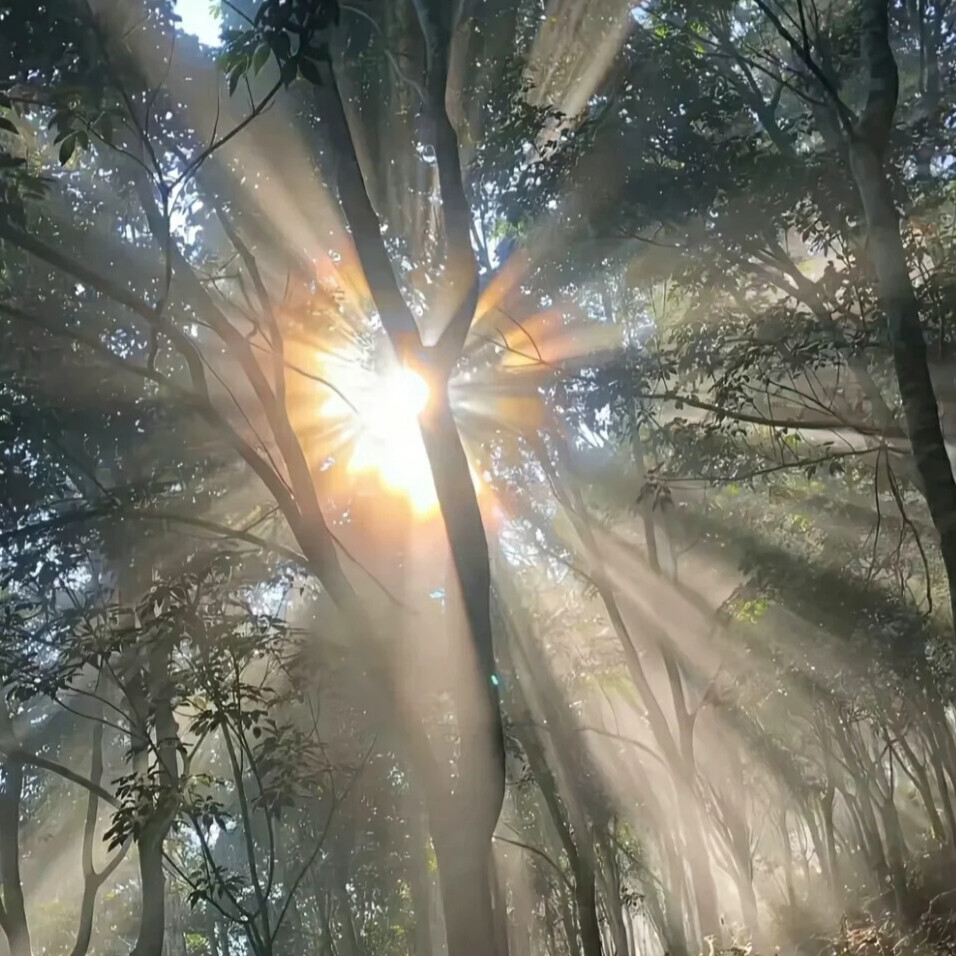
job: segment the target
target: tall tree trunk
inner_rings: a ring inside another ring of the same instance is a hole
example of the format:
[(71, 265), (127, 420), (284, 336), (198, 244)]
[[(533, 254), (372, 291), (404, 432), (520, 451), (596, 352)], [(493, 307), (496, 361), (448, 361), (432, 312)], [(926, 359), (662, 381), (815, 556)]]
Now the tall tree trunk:
[[(697, 774), (694, 746), (694, 728), (696, 717), (687, 707), (679, 665), (672, 648), (663, 640), (659, 648), (665, 665), (677, 723), (681, 767), (675, 771), (675, 786), (685, 795), (679, 799), (682, 824), (687, 842), (687, 856), (698, 914), (701, 938), (714, 938), (720, 943), (720, 926), (716, 891), (694, 786)], [(636, 412), (632, 420), (633, 434), (632, 449), (641, 502), (641, 510), (649, 565), (656, 574), (666, 573), (672, 581), (678, 576), (670, 539), (665, 527), (663, 537), (666, 543), (667, 567), (662, 567), (659, 554), (657, 530), (651, 499), (645, 493), (646, 468)]]
[[(11, 956), (31, 956), (31, 943), (21, 879), (20, 866), (19, 824), (23, 779), (23, 766), (21, 761), (7, 757), (0, 768), (0, 877), (3, 893), (0, 924), (5, 932)], [(12, 736), (12, 723), (4, 705), (0, 710), (3, 736)]]
[(147, 824), (137, 843), (141, 885), (142, 902), (138, 937), (130, 956), (162, 956), (165, 930), (165, 902), (166, 884), (163, 866), (163, 849), (167, 827)]
[[(95, 870), (93, 856), (99, 801), (98, 795), (91, 789), (87, 799), (87, 812), (84, 825), (81, 860), (84, 881), (76, 939), (70, 956), (86, 956), (91, 942), (96, 898), (100, 888), (125, 858), (129, 845), (129, 841), (120, 848), (100, 873)], [(91, 715), (94, 721), (90, 778), (91, 783), (97, 786), (101, 784), (103, 773), (103, 741), (104, 725), (101, 718), (102, 706), (97, 706)]]
[(555, 921), (553, 909), (550, 901), (550, 897), (546, 895), (544, 901), (544, 910), (546, 937), (546, 952), (551, 956), (556, 956), (558, 950), (555, 929)]
[(142, 908), (139, 931), (131, 956), (163, 956), (166, 925), (166, 885), (164, 869), (164, 851), (165, 841), (179, 806), (179, 732), (172, 706), (172, 685), (170, 674), (172, 645), (167, 641), (161, 641), (150, 648), (146, 671), (127, 684), (127, 697), (134, 715), (132, 743), (134, 769), (141, 774), (147, 770), (149, 758), (149, 713), (153, 715), (155, 742), (151, 747), (155, 751), (159, 785), (154, 806), (136, 841), (140, 865)]
[(941, 844), (946, 844), (946, 830), (936, 805), (936, 801), (925, 764), (924, 759), (914, 751), (911, 745), (906, 739), (904, 733), (899, 733), (897, 743), (904, 756), (899, 757), (900, 766), (907, 775), (919, 793), (935, 839)]
[(690, 952), (695, 952), (689, 944), (685, 929), (684, 908), (684, 872), (678, 848), (670, 834), (660, 836), (661, 852), (665, 859), (664, 890), (662, 904), (662, 913), (664, 928), (664, 940), (667, 951), (676, 956), (689, 956)]
[(164, 937), (163, 956), (188, 956), (184, 919), (183, 904), (173, 885), (167, 882), (166, 887), (166, 925)]
[(427, 832), (424, 823), (424, 812), (416, 805), (411, 805), (408, 811), (411, 838), (410, 885), (415, 923), (415, 951), (418, 956), (432, 956), (430, 880), (427, 870)]
[[(665, 712), (649, 681), (637, 644), (626, 622), (589, 522), (583, 501), (572, 483), (562, 480), (570, 471), (568, 451), (562, 441), (554, 440), (559, 460), (559, 470), (555, 467), (544, 447), (539, 450), (539, 461), (551, 477), (554, 490), (566, 488), (567, 494), (559, 494), (559, 501), (566, 511), (583, 546), (590, 578), (596, 586), (612, 626), (620, 641), (629, 673), (645, 708), (647, 721), (673, 780), (696, 904), (701, 937), (720, 943), (721, 931), (717, 898), (696, 787), (696, 766), (693, 753), (694, 715), (687, 710), (677, 663), (668, 637), (652, 622), (643, 621), (652, 642), (660, 651), (667, 668), (670, 688), (678, 721), (677, 735), (673, 733)], [(560, 436), (562, 430), (554, 423), (552, 436)]]
[(912, 911), (912, 897), (909, 888), (905, 866), (905, 844), (899, 818), (891, 796), (880, 805), (880, 813), (886, 838), (887, 857), (895, 905), (898, 915), (907, 922), (916, 915)]
[(509, 953), (509, 942), (506, 886), (501, 878), (494, 852), (492, 849), (490, 864), (490, 875), (492, 887), (492, 900), (497, 953)]
[[(416, 767), (423, 774), (441, 884), (450, 956), (496, 953), (492, 923), (480, 924), (492, 910), (489, 862), (492, 838), (504, 796), (504, 742), (496, 685), (490, 609), (490, 573), (487, 541), (467, 459), (449, 402), (448, 381), (470, 326), (477, 297), (477, 270), (470, 244), (470, 217), (462, 188), (456, 138), (444, 106), (448, 48), (447, 6), (424, 4), (418, 9), (428, 52), (427, 112), (432, 125), (439, 168), (444, 226), (450, 246), (448, 258), (451, 289), (455, 299), (452, 318), (435, 348), (424, 348), (413, 315), (400, 290), (362, 174), (334, 74), (329, 75), (325, 103), (337, 165), (339, 195), (370, 290), (388, 336), (399, 358), (415, 367), (429, 383), (431, 396), (419, 424), (448, 538), (469, 633), (451, 679), (459, 736), (458, 776), (451, 795), (451, 782), (430, 769)], [(464, 881), (460, 891), (470, 905), (456, 904), (450, 874), (441, 871), (446, 865)], [(451, 943), (480, 942), (482, 933), (491, 933), (483, 949), (455, 949)], [(465, 860), (455, 858), (463, 849), (470, 855)], [(480, 902), (472, 897), (477, 891), (484, 895)]]
[(862, 0), (861, 44), (869, 75), (868, 100), (862, 117), (849, 132), (849, 165), (863, 205), (867, 231), (866, 251), (877, 280), (879, 301), (887, 319), (895, 369), (909, 437), (925, 497), (940, 540), (941, 551), (949, 585), (951, 606), (956, 624), (956, 483), (943, 439), (937, 401), (929, 369), (926, 343), (900, 231), (900, 223), (884, 161), (898, 98), (899, 78), (889, 39), (888, 0)]
[(364, 948), (356, 931), (353, 916), (353, 908), (344, 875), (339, 875), (334, 890), (334, 894), (338, 901), (340, 916), (339, 921), (341, 928), (341, 939), (346, 956), (364, 956)]
[(781, 840), (782, 859), (784, 872), (787, 903), (792, 911), (796, 906), (796, 898), (794, 882), (793, 863), (788, 822), (788, 811), (785, 804), (781, 811), (777, 826)]
[(602, 845), (605, 864), (607, 890), (604, 895), (605, 909), (612, 945), (611, 950), (618, 956), (625, 956), (633, 949), (628, 936), (626, 905), (623, 900), (618, 856), (614, 840), (612, 820), (606, 820), (603, 829)]
[(751, 944), (756, 952), (762, 952), (762, 942), (760, 934), (760, 925), (758, 905), (752, 877), (735, 866), (734, 879), (739, 901), (743, 923), (749, 935)]
[(456, 825), (453, 821), (441, 829), (433, 827), (433, 839), (438, 869), (449, 956), (495, 956), (498, 945), (492, 901), (491, 866), (491, 851), (486, 841), (476, 839), (468, 826), (463, 826), (460, 819)]
[(572, 956), (579, 956), (580, 952), (578, 941), (577, 925), (574, 919), (574, 912), (569, 899), (569, 891), (562, 885), (559, 890), (561, 907), (561, 918), (564, 929), (568, 953)]
[(706, 839), (700, 815), (698, 801), (689, 782), (682, 778), (680, 771), (675, 770), (675, 783), (681, 826), (685, 840), (685, 851), (696, 908), (701, 941), (712, 938), (719, 944), (721, 935), (719, 912), (715, 886)]
[(954, 808), (940, 747), (934, 727), (930, 726), (927, 731), (927, 746), (931, 767), (932, 767), (947, 825), (948, 838), (951, 850), (956, 849), (956, 812)]
[(574, 834), (565, 813), (565, 806), (571, 814), (576, 801), (573, 794), (562, 803), (555, 780), (547, 761), (529, 705), (523, 698), (521, 682), (516, 680), (513, 685), (515, 701), (515, 732), (525, 751), (531, 770), (567, 857), (574, 879), (574, 890), (583, 956), (603, 956), (603, 947), (597, 913), (596, 886), (596, 863), (593, 848), (589, 842), (591, 837), (582, 813), (575, 813)]
[(825, 842), (828, 865), (827, 869), (832, 891), (836, 894), (841, 892), (839, 862), (837, 852), (834, 819), (834, 810), (835, 788), (828, 782), (827, 786), (820, 798)]

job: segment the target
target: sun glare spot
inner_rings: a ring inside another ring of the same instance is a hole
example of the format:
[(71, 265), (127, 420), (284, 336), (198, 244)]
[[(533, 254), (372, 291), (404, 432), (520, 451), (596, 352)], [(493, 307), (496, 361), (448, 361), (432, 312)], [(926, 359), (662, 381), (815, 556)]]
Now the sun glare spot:
[(353, 474), (374, 474), (385, 489), (407, 498), (416, 514), (421, 516), (437, 509), (437, 500), (431, 472), (419, 429), (418, 417), (425, 410), (430, 396), (429, 387), (423, 378), (411, 369), (400, 367), (375, 378), (358, 406), (358, 431), (347, 469)]
[[(426, 408), (430, 395), (429, 386), (420, 374), (406, 367), (400, 367), (381, 379), (378, 397), (382, 404), (390, 407), (394, 413), (404, 418), (412, 417), (417, 418)], [(382, 414), (388, 414), (387, 410), (381, 409)]]
[(180, 27), (182, 31), (195, 37), (203, 44), (210, 47), (219, 47), (222, 41), (220, 36), (221, 20), (221, 11), (217, 10), (218, 5), (207, 0), (178, 0), (174, 5), (175, 14), (180, 18)]
[[(429, 384), (421, 374), (392, 360), (368, 363), (352, 343), (317, 353), (311, 351), (303, 364), (316, 368), (323, 381), (318, 402), (307, 406), (319, 421), (314, 425), (299, 424), (325, 437), (321, 442), (321, 452), (341, 464), (340, 478), (349, 479), (337, 487), (348, 495), (347, 488), (359, 492), (360, 497), (369, 492), (383, 504), (389, 502), (400, 509), (408, 508), (416, 521), (424, 521), (438, 515), (439, 504), (431, 468), (422, 437), (419, 420), (432, 398)], [(478, 494), (482, 495), (486, 485), (469, 461), (472, 480)], [(312, 457), (321, 458), (318, 443)], [(334, 479), (329, 488), (337, 486)]]

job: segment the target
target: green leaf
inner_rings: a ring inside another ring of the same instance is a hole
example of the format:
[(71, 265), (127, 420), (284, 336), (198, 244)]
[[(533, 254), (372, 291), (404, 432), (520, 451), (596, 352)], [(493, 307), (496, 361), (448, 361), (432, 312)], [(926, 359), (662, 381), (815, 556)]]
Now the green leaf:
[(59, 161), (62, 166), (68, 163), (76, 149), (77, 143), (77, 138), (75, 133), (71, 133), (63, 139), (60, 145), (59, 152)]
[(0, 115), (0, 130), (4, 130), (16, 136), (20, 135), (19, 131), (15, 124), (8, 118)]
[(323, 85), (322, 78), (317, 66), (310, 60), (301, 57), (298, 61), (298, 72), (305, 80), (314, 85), (319, 86)]
[(297, 62), (291, 58), (283, 64), (280, 76), (282, 83), (287, 87), (295, 80), (297, 73)]
[(315, 47), (304, 45), (299, 52), (299, 56), (320, 63), (329, 61), (329, 52), (327, 44), (323, 43)]
[(269, 45), (265, 43), (258, 45), (252, 59), (252, 67), (255, 74), (259, 73), (269, 59), (271, 52)]
[(268, 40), (278, 60), (282, 62), (288, 59), (291, 54), (291, 42), (288, 34), (282, 32), (273, 34)]
[(235, 67), (229, 75), (228, 82), (228, 90), (230, 96), (234, 94), (243, 71), (242, 63)]

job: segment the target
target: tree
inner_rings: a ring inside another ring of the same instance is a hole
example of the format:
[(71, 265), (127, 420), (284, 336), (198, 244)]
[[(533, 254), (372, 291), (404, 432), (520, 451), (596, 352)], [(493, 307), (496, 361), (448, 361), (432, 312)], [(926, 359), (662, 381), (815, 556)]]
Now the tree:
[[(695, 952), (705, 944), (802, 945), (812, 930), (832, 936), (848, 908), (934, 929), (956, 839), (956, 772), (944, 552), (929, 544), (950, 473), (923, 474), (943, 447), (907, 417), (914, 406), (929, 424), (948, 369), (952, 295), (948, 21), (936, 5), (894, 7), (859, 44), (866, 5), (627, 5), (510, 3), (269, 3), (226, 5), (216, 51), (183, 34), (169, 4), (8, 4), (2, 63), (2, 259), (2, 674), (7, 705), (0, 847), (6, 937), (17, 952), (107, 952), (112, 938), (139, 953), (442, 952), (575, 953)], [(907, 310), (936, 340), (898, 339), (877, 259), (854, 150), (871, 150), (906, 215), (885, 232)], [(887, 57), (899, 62), (901, 94), (878, 139), (857, 142), (870, 77), (857, 54)], [(51, 917), (43, 875), (59, 867), (47, 835), (80, 860)]]

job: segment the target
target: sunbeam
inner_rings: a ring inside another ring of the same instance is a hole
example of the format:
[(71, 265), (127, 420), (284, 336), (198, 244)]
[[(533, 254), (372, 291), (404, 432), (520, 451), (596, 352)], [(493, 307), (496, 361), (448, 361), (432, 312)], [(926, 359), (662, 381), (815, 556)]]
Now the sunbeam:
[(947, 956), (956, 941), (956, 651), (956, 448), (952, 439), (956, 284), (956, 33), (945, 1), (635, 0), (0, 0), (0, 956), (295, 956), (309, 952), (358, 956)]

